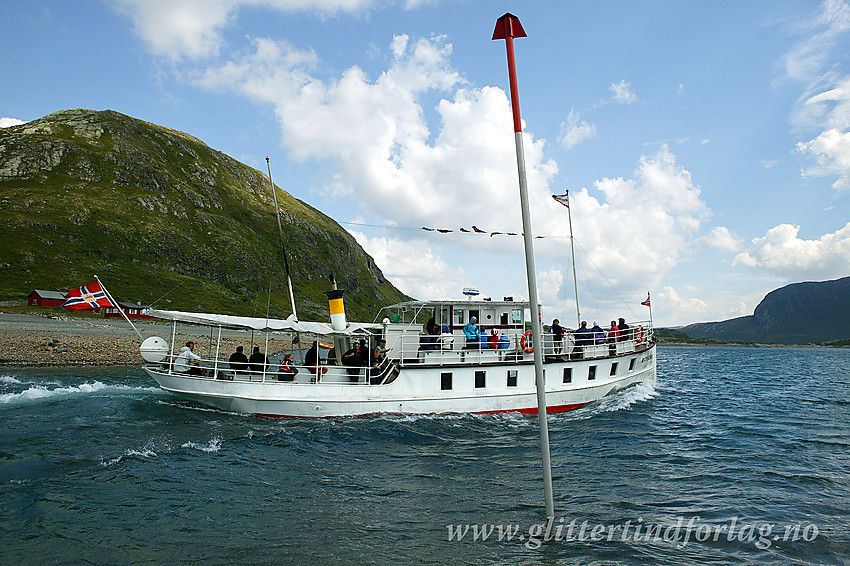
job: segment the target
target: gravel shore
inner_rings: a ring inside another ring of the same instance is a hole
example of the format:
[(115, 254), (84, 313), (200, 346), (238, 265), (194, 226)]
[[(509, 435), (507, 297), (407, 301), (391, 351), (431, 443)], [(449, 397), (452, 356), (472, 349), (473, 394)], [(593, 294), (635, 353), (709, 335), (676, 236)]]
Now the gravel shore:
[[(53, 314), (49, 315), (18, 313), (0, 313), (0, 366), (80, 366), (103, 365), (138, 365), (143, 361), (139, 353), (140, 339), (126, 321), (115, 319), (81, 318)], [(195, 352), (204, 358), (214, 358), (217, 338), (217, 332), (210, 342), (209, 328), (179, 325), (175, 345), (181, 346), (190, 339), (196, 342)], [(250, 332), (242, 334), (232, 333), (221, 340), (221, 356), (227, 358), (239, 344), (244, 347), (247, 355), (251, 353), (251, 337)], [(172, 327), (170, 323), (142, 321), (134, 322), (144, 337), (160, 336), (170, 343)], [(268, 350), (270, 357), (274, 353), (291, 349), (290, 339), (278, 336), (269, 340)], [(265, 333), (255, 333), (254, 343), (263, 349), (265, 342)]]

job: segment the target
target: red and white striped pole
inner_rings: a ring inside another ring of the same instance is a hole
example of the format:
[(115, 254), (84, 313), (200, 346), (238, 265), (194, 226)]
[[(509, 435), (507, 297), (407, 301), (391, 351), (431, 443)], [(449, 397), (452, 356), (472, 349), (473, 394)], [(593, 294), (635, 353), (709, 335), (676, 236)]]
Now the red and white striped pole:
[(532, 323), (532, 337), (534, 349), (534, 355), (542, 461), (546, 515), (550, 525), (554, 518), (554, 508), (552, 480), (543, 363), (541, 326), (533, 251), (533, 239), (528, 199), (527, 183), (517, 82), (513, 43), (514, 37), (527, 37), (517, 17), (509, 12), (498, 19), (492, 40), (504, 39), (506, 44), (517, 159), (527, 277)]

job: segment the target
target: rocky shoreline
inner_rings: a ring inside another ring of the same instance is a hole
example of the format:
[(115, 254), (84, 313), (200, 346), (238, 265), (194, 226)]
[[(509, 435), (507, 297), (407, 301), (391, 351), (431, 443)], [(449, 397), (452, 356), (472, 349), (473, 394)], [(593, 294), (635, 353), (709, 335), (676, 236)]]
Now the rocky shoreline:
[[(139, 351), (140, 340), (131, 327), (124, 320), (68, 317), (54, 314), (42, 316), (37, 314), (17, 313), (0, 313), (0, 366), (24, 367), (128, 365), (138, 365), (142, 363)], [(197, 343), (195, 352), (204, 358), (214, 358), (217, 335), (210, 340), (209, 328), (181, 326), (175, 340), (176, 345), (182, 345), (190, 339)], [(135, 323), (144, 337), (157, 335), (171, 341), (171, 325), (166, 323), (143, 322)], [(225, 358), (240, 344), (250, 354), (252, 342), (249, 334), (245, 336), (234, 336), (222, 337), (221, 348)], [(269, 340), (268, 354), (291, 349), (291, 341), (287, 338), (278, 337)], [(265, 334), (255, 333), (255, 344), (263, 348), (265, 344)]]

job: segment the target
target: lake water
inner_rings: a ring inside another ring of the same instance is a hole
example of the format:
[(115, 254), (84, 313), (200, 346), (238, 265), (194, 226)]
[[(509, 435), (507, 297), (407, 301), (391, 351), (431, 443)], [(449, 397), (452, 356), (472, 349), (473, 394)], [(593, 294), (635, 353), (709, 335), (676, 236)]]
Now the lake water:
[(350, 418), (318, 420), (269, 420), (201, 408), (164, 394), (137, 368), (0, 369), (0, 564), (538, 564), (850, 564), (850, 350), (786, 348), (703, 348), (659, 347), (657, 387), (636, 387), (576, 411), (549, 417), (556, 511), (548, 542), (540, 524), (544, 515), (537, 418), (512, 415)]

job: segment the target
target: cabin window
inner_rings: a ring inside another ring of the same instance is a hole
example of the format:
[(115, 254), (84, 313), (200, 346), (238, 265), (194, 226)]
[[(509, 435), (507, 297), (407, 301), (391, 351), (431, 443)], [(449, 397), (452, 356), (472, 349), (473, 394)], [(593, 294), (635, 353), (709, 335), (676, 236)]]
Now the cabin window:
[(455, 309), (453, 312), (453, 324), (456, 326), (465, 324), (464, 315), (465, 314), (463, 309)]
[(475, 388), (482, 388), (486, 387), (486, 371), (475, 371)]
[(522, 309), (514, 309), (510, 312), (512, 312), (512, 323), (517, 324), (521, 324), (523, 321), (523, 313)]
[(484, 322), (480, 319), (479, 310), (477, 309), (470, 309), (469, 312), (469, 320), (471, 321), (473, 317), (475, 318), (477, 323), (481, 324)]
[(504, 313), (500, 313), (500, 325), (504, 325), (502, 326), (508, 325), (508, 314), (509, 313), (505, 312)]
[(563, 383), (571, 383), (572, 381), (572, 369), (571, 367), (567, 367), (563, 369)]
[(452, 390), (452, 372), (447, 372), (445, 373), (441, 373), (441, 390)]
[(450, 312), (448, 307), (441, 307), (439, 313), (439, 318), (436, 322), (441, 325), (445, 325), (450, 323)]
[(595, 380), (596, 378), (596, 374), (597, 366), (590, 366), (589, 369), (588, 378), (589, 382), (591, 380)]
[(507, 387), (517, 387), (518, 370), (507, 370)]
[(629, 370), (629, 372), (633, 371), (635, 366), (636, 358), (632, 358), (630, 361)]
[(618, 363), (616, 362), (612, 364), (609, 376), (615, 376), (617, 373)]

